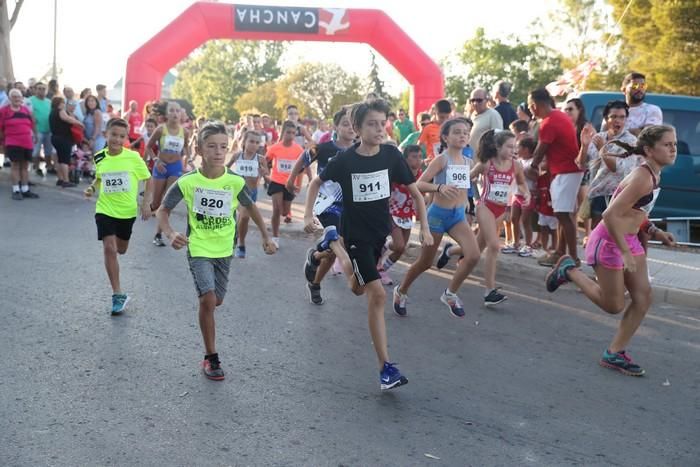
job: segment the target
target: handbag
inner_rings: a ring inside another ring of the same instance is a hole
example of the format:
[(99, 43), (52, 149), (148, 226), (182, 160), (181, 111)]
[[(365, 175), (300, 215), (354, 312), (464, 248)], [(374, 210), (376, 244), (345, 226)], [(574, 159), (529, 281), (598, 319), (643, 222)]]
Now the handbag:
[(71, 131), (72, 140), (74, 144), (81, 144), (84, 139), (85, 139), (84, 135), (84, 131), (82, 127), (78, 125), (73, 124), (70, 129)]

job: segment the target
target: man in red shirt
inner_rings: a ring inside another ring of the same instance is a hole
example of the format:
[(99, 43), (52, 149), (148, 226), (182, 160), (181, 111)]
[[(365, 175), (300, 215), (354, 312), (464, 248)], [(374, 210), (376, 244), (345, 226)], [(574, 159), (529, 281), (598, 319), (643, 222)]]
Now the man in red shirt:
[(538, 261), (540, 265), (554, 266), (561, 256), (565, 255), (568, 246), (569, 255), (580, 265), (577, 253), (577, 234), (575, 220), (577, 194), (584, 173), (577, 165), (575, 161), (579, 151), (575, 127), (566, 114), (554, 108), (552, 96), (543, 87), (530, 92), (528, 96), (528, 106), (533, 115), (540, 119), (539, 138), (530, 170), (535, 174), (539, 165), (546, 156), (549, 171), (553, 177), (550, 187), (553, 211), (559, 222), (557, 250)]

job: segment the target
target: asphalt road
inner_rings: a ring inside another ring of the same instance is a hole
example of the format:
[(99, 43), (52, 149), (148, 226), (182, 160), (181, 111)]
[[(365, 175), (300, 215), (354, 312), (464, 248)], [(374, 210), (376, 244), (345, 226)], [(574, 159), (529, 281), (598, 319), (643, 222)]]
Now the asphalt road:
[[(648, 372), (644, 378), (626, 377), (599, 367), (596, 362), (614, 332), (618, 319), (603, 314), (572, 288), (548, 296), (538, 277), (498, 275), (510, 299), (495, 311), (481, 307), (482, 289), (470, 282), (459, 292), (467, 305), (466, 319), (454, 319), (437, 299), (447, 280), (436, 270), (420, 278), (410, 292), (409, 317), (402, 320), (386, 309), (391, 354), (410, 381), (407, 386), (381, 394), (366, 322), (365, 299), (352, 296), (341, 278), (328, 278), (322, 286), (326, 304), (318, 308), (307, 302), (301, 269), (304, 253), (311, 240), (301, 233), (283, 236), (280, 252), (271, 258), (264, 255), (253, 227), (246, 260), (234, 260), (226, 302), (217, 312), (218, 348), (228, 378), (223, 382), (207, 381), (198, 370), (203, 351), (196, 316), (196, 297), (184, 253), (151, 245), (155, 221), (137, 222), (129, 251), (121, 260), (123, 288), (133, 297), (125, 316), (109, 317), (110, 293), (93, 221), (93, 204), (60, 190), (39, 187), (40, 200), (11, 201), (7, 178), (1, 178), (0, 194), (0, 465), (121, 466), (263, 465), (344, 466), (366, 465), (535, 466), (691, 466), (700, 464), (700, 317), (695, 310), (656, 305), (628, 350)], [(393, 276), (400, 276), (406, 265), (398, 264)]]

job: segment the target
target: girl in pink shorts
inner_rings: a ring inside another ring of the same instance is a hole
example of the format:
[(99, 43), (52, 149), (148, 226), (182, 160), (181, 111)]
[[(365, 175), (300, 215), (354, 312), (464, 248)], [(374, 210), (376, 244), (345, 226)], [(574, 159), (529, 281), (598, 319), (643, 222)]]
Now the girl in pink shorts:
[[(648, 276), (646, 254), (637, 236), (641, 229), (651, 237), (673, 247), (675, 241), (671, 234), (662, 231), (649, 222), (647, 217), (652, 208), (657, 194), (661, 169), (675, 162), (677, 150), (676, 135), (672, 126), (655, 125), (644, 128), (640, 133), (635, 147), (615, 141), (629, 153), (643, 155), (646, 160), (620, 183), (603, 215), (603, 219), (592, 232), (586, 247), (586, 261), (594, 268), (598, 281), (594, 281), (576, 267), (570, 256), (563, 256), (547, 276), (546, 285), (548, 291), (553, 292), (560, 286), (568, 282), (574, 282), (591, 301), (609, 314), (624, 312), (616, 334), (599, 361), (601, 366), (613, 369), (630, 376), (641, 376), (646, 373), (639, 365), (635, 364), (625, 350), (653, 302)], [(584, 130), (581, 135), (581, 143), (588, 147), (594, 130)], [(625, 305), (625, 289), (629, 292), (630, 302)]]

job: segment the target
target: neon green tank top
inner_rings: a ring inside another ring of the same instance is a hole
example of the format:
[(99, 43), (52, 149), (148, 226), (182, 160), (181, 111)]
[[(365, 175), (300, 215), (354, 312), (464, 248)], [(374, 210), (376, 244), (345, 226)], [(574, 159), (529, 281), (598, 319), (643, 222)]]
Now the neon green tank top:
[(243, 178), (228, 170), (221, 176), (215, 179), (210, 179), (201, 174), (200, 169), (184, 175), (176, 180), (187, 206), (188, 220), (189, 254), (193, 257), (220, 258), (231, 256), (233, 252), (233, 242), (235, 231), (235, 212), (238, 205), (238, 195), (245, 186), (245, 182)]

